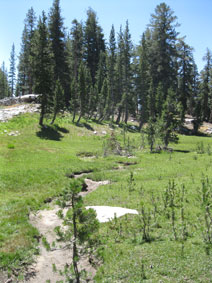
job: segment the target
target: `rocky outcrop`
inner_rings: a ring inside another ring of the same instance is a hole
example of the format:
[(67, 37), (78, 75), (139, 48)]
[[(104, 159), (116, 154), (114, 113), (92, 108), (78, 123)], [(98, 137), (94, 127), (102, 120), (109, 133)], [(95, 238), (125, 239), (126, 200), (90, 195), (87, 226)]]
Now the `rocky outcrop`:
[(20, 104), (7, 107), (3, 107), (3, 109), (0, 109), (0, 122), (5, 122), (9, 120), (15, 116), (26, 113), (30, 113), (39, 112), (39, 104), (32, 103), (34, 104)]
[(9, 106), (20, 103), (34, 103), (38, 102), (38, 99), (39, 95), (33, 94), (27, 94), (29, 95), (25, 95), (17, 97), (11, 97), (5, 98), (0, 100), (0, 105), (5, 106)]

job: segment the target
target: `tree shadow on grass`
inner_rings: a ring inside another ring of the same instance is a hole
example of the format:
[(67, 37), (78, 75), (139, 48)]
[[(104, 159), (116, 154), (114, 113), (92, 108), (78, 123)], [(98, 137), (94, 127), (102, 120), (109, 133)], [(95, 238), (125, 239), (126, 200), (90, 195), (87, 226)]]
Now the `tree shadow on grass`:
[(87, 130), (94, 131), (94, 128), (89, 125), (90, 124), (83, 122), (85, 123), (76, 123), (76, 126), (81, 127), (85, 127)]
[(58, 127), (52, 126), (53, 127), (49, 126), (46, 126), (46, 125), (42, 127), (41, 128), (36, 134), (39, 138), (44, 139), (57, 141), (61, 141), (61, 140), (63, 137), (57, 128)]
[(173, 152), (186, 153), (190, 153), (190, 151), (188, 150), (178, 150), (174, 149)]
[(59, 132), (66, 133), (70, 133), (68, 132), (70, 131), (65, 128), (61, 127), (56, 124), (55, 123), (54, 128)]

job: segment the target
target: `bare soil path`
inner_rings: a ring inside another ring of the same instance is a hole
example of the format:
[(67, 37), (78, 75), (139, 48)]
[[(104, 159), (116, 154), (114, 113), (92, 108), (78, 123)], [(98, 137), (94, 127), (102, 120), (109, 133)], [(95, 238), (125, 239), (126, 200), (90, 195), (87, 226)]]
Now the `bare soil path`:
[[(28, 273), (24, 282), (35, 283), (44, 283), (49, 279), (51, 283), (55, 283), (63, 279), (58, 273), (53, 272), (52, 265), (55, 264), (58, 269), (63, 269), (66, 264), (70, 264), (72, 255), (70, 250), (66, 249), (63, 244), (56, 244), (55, 248), (49, 251), (40, 243), (40, 255), (36, 259), (36, 261), (34, 265), (30, 267), (29, 273)], [(51, 244), (56, 240), (56, 234), (54, 231), (55, 227), (62, 225), (62, 221), (57, 217), (58, 206), (52, 206), (51, 210), (44, 210), (40, 211), (35, 214), (30, 214), (30, 223), (38, 229), (41, 235), (45, 237), (47, 241)], [(101, 185), (105, 185), (109, 183), (109, 181), (104, 181), (96, 182), (89, 179), (84, 179), (87, 185), (87, 189), (85, 192), (81, 192), (82, 197), (83, 196), (97, 189)], [(92, 278), (94, 277), (95, 273), (95, 269), (91, 266), (85, 257), (80, 263), (87, 271), (90, 275), (90, 280), (87, 282), (92, 282)]]

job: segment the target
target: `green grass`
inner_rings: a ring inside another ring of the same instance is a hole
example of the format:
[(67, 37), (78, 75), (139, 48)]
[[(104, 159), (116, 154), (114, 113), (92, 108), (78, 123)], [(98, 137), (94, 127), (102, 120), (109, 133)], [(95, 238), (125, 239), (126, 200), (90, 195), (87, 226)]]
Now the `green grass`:
[[(203, 241), (205, 212), (201, 204), (202, 176), (208, 176), (212, 185), (212, 156), (210, 150), (212, 146), (211, 137), (180, 136), (179, 144), (171, 146), (175, 151), (150, 154), (147, 145), (143, 150), (139, 150), (141, 143), (140, 133), (127, 131), (125, 139), (126, 145), (130, 139), (129, 148), (134, 158), (111, 155), (103, 156), (104, 146), (111, 131), (106, 123), (96, 124), (91, 121), (85, 122), (79, 127), (71, 123), (71, 117), (58, 118), (55, 126), (41, 129), (38, 125), (38, 116), (29, 114), (17, 117), (6, 123), (0, 123), (0, 268), (19, 268), (24, 262), (30, 262), (32, 254), (38, 253), (37, 243), (38, 231), (30, 225), (28, 219), (29, 213), (45, 207), (47, 199), (56, 198), (70, 181), (65, 175), (73, 172), (89, 170), (93, 171), (89, 176), (94, 180), (111, 180), (111, 184), (99, 187), (95, 192), (86, 196), (84, 200), (86, 205), (102, 205), (119, 206), (141, 210), (142, 205), (150, 217), (150, 242), (145, 241), (142, 237), (142, 216), (125, 216), (110, 223), (101, 224), (100, 232), (105, 249), (103, 255), (104, 260), (96, 275), (96, 282), (160, 282), (210, 282), (212, 275), (212, 254), (211, 246)], [(171, 221), (171, 208), (164, 210), (164, 195), (170, 180), (174, 180), (176, 186), (175, 227), (179, 238), (175, 241)], [(181, 204), (182, 184), (185, 188), (184, 210), (187, 233), (186, 240), (182, 242)], [(117, 138), (123, 147), (123, 128), (116, 128)], [(7, 136), (8, 132), (19, 130), (20, 136)], [(93, 135), (93, 129), (100, 133), (105, 129), (109, 135)], [(123, 165), (125, 161), (135, 163), (130, 166)], [(134, 182), (130, 185), (130, 175), (132, 171)], [(157, 213), (152, 213), (157, 206)], [(116, 170), (121, 166), (123, 170)]]

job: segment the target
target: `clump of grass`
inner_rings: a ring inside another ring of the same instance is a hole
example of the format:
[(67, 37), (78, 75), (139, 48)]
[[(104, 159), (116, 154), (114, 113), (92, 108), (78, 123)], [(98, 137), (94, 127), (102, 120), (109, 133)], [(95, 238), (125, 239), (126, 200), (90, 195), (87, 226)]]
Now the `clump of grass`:
[(14, 149), (15, 147), (15, 145), (13, 144), (8, 144), (7, 148), (10, 149)]
[(202, 141), (198, 143), (197, 142), (196, 151), (198, 154), (204, 154), (205, 153), (205, 149), (203, 141)]

